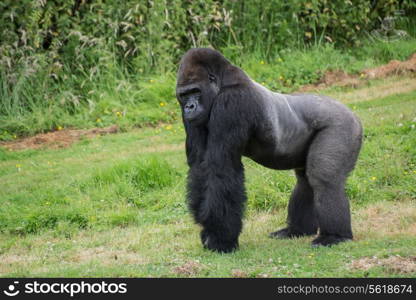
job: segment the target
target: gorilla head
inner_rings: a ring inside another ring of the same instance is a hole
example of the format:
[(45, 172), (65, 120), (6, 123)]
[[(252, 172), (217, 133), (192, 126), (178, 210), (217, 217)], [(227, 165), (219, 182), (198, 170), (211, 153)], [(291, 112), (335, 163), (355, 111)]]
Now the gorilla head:
[(191, 49), (184, 55), (181, 61), (178, 73), (176, 94), (182, 109), (183, 119), (195, 125), (200, 125), (207, 122), (212, 108), (213, 103), (220, 90), (236, 84), (240, 79), (244, 79), (248, 80), (243, 72), (239, 69), (231, 65), (229, 61), (224, 58), (218, 51), (207, 48), (201, 49)]
[(187, 196), (188, 204), (196, 222), (202, 225), (201, 238), (204, 247), (221, 252), (230, 252), (238, 247), (238, 238), (242, 228), (243, 209), (246, 198), (244, 183), (244, 168), (240, 157), (245, 156), (266, 167), (278, 170), (294, 169), (298, 180), (289, 201), (287, 227), (270, 234), (273, 238), (287, 238), (317, 234), (319, 228), (319, 234), (311, 244), (327, 246), (352, 239), (349, 203), (345, 193), (345, 184), (348, 174), (354, 167), (361, 146), (362, 130), (360, 121), (349, 109), (337, 101), (325, 97), (313, 95), (288, 95), (273, 92), (253, 81), (240, 69), (229, 62), (217, 51), (210, 49), (191, 49), (182, 58), (178, 73), (176, 94), (181, 107), (186, 134), (186, 154), (189, 167)]

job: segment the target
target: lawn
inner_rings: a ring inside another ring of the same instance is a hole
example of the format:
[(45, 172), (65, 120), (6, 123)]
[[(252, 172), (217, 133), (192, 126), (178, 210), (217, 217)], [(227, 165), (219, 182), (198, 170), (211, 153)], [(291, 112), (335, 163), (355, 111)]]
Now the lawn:
[(125, 132), (81, 140), (66, 148), (11, 151), (0, 147), (0, 276), (9, 277), (203, 277), (415, 277), (416, 272), (416, 82), (414, 77), (392, 77), (370, 81), (358, 88), (330, 88), (319, 92), (335, 97), (349, 106), (362, 119), (365, 135), (364, 145), (356, 168), (349, 178), (347, 192), (351, 200), (353, 227), (356, 240), (329, 248), (311, 248), (311, 237), (288, 240), (275, 240), (268, 238), (268, 233), (285, 225), (287, 200), (295, 182), (292, 171), (275, 171), (264, 168), (244, 158), (248, 200), (243, 233), (240, 238), (240, 249), (233, 254), (221, 254), (209, 252), (201, 247), (198, 228), (188, 214), (185, 202), (185, 185), (187, 168), (184, 150), (184, 131), (181, 122), (129, 130)]

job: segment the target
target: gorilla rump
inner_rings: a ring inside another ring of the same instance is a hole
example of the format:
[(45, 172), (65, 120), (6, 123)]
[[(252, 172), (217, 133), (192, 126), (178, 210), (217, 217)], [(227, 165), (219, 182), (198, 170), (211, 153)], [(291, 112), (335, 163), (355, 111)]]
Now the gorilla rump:
[(196, 222), (202, 225), (201, 240), (205, 248), (221, 252), (229, 252), (238, 248), (238, 238), (241, 231), (243, 210), (246, 199), (244, 184), (244, 169), (240, 157), (245, 156), (266, 167), (279, 170), (295, 169), (297, 182), (289, 200), (287, 226), (269, 235), (276, 238), (290, 238), (320, 233), (311, 244), (327, 246), (352, 239), (352, 234), (349, 203), (345, 193), (345, 184), (348, 174), (354, 167), (361, 146), (362, 128), (359, 120), (347, 107), (327, 97), (312, 95), (288, 95), (273, 92), (252, 80), (239, 68), (233, 65), (218, 52), (207, 48), (190, 49), (182, 58), (178, 73), (176, 93), (182, 110), (183, 121), (186, 132), (186, 154), (189, 167), (188, 180), (188, 204)]

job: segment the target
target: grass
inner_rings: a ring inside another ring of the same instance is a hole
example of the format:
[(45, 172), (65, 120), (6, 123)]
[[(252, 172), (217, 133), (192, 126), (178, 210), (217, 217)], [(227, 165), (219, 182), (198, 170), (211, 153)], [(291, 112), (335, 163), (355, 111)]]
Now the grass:
[[(357, 167), (349, 178), (347, 192), (351, 200), (355, 241), (330, 248), (310, 248), (310, 238), (287, 240), (272, 240), (267, 237), (268, 233), (284, 225), (287, 201), (295, 181), (292, 171), (270, 171), (244, 158), (248, 199), (244, 230), (240, 239), (241, 249), (235, 253), (226, 255), (214, 253), (202, 249), (199, 239), (199, 227), (193, 224), (184, 203), (186, 172), (184, 145), (184, 131), (181, 123), (137, 129), (117, 134), (82, 140), (68, 148), (56, 150), (51, 149), (11, 151), (0, 148), (0, 276), (7, 277), (91, 276), (185, 277), (366, 277), (385, 276), (389, 277), (416, 276), (416, 270), (412, 269), (416, 237), (416, 88), (409, 89), (405, 83), (414, 84), (414, 78), (394, 77), (387, 79), (372, 81), (359, 89), (343, 88), (331, 88), (322, 92), (337, 97), (351, 107), (362, 119), (365, 130), (365, 141)], [(353, 263), (368, 256), (387, 261), (399, 256), (410, 265), (410, 272), (387, 264), (375, 264), (364, 267)], [(393, 85), (404, 88), (390, 89), (384, 87)], [(383, 94), (370, 92), (384, 90)]]
[[(70, 69), (63, 68), (59, 80), (54, 80), (52, 76), (45, 71), (49, 66), (30, 66), (14, 71), (11, 77), (17, 78), (18, 84), (10, 83), (5, 75), (0, 71), (0, 140), (11, 140), (18, 137), (63, 128), (80, 128), (103, 127), (116, 123), (122, 130), (128, 131), (135, 127), (140, 127), (161, 123), (174, 123), (180, 119), (175, 98), (175, 84), (176, 70), (171, 69), (166, 71), (155, 70), (151, 73), (142, 74), (139, 70), (129, 73), (114, 59), (103, 53), (104, 59), (97, 65), (93, 74), (71, 73)], [(405, 60), (416, 50), (416, 40), (412, 35), (408, 38), (390, 42), (364, 40), (362, 46), (349, 49), (339, 49), (330, 44), (320, 44), (298, 49), (283, 49), (267, 59), (261, 51), (241, 55), (245, 50), (239, 47), (226, 47), (220, 50), (235, 64), (242, 67), (253, 79), (274, 90), (285, 92), (293, 92), (303, 85), (316, 82), (329, 69), (339, 69), (355, 74), (364, 69), (384, 64), (393, 59)], [(26, 71), (32, 68), (39, 71), (32, 73)]]

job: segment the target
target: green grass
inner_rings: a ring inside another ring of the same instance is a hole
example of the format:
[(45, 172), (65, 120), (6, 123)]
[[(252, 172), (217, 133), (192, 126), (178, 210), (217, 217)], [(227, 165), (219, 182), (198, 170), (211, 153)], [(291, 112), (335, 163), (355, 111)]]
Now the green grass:
[(351, 200), (355, 241), (330, 248), (311, 249), (310, 238), (287, 240), (272, 240), (267, 237), (268, 233), (284, 225), (287, 201), (295, 181), (292, 171), (275, 171), (264, 168), (244, 158), (248, 199), (244, 231), (240, 239), (241, 249), (233, 254), (218, 254), (202, 249), (199, 239), (199, 227), (192, 222), (185, 204), (186, 163), (184, 149), (184, 131), (181, 122), (173, 122), (171, 127), (164, 126), (135, 129), (117, 134), (82, 140), (68, 148), (56, 150), (50, 149), (11, 151), (0, 148), (0, 276), (10, 277), (17, 276), (78, 276), (215, 277), (246, 276), (251, 277), (273, 276), (277, 277), (356, 276), (416, 276), (416, 272), (406, 273), (380, 265), (365, 270), (350, 268), (351, 262), (362, 257), (387, 258), (397, 254), (405, 258), (413, 255), (416, 244), (416, 108), (416, 90), (402, 92), (398, 91), (376, 98), (358, 96), (365, 89), (381, 89), (392, 82), (399, 82), (408, 78), (393, 78), (374, 82), (357, 90), (329, 89), (323, 92), (330, 95), (349, 94), (345, 99), (355, 98), (349, 105), (361, 117), (365, 130), (365, 142), (356, 168), (349, 178), (347, 192)]
[[(15, 137), (30, 135), (40, 132), (55, 130), (59, 127), (68, 128), (80, 128), (103, 127), (116, 123), (122, 130), (127, 131), (135, 127), (142, 127), (150, 124), (173, 123), (180, 119), (175, 93), (175, 84), (176, 70), (170, 69), (160, 73), (128, 72), (111, 57), (98, 63), (95, 74), (71, 73), (70, 69), (63, 67), (60, 80), (55, 80), (41, 67), (38, 72), (27, 74), (27, 69), (15, 70), (13, 77), (17, 77), (17, 84), (10, 84), (0, 71), (0, 136), (0, 140), (11, 140)], [(348, 49), (339, 49), (330, 44), (323, 44), (297, 49), (284, 49), (265, 59), (263, 51), (242, 54), (245, 49), (228, 46), (220, 50), (235, 64), (241, 67), (256, 81), (274, 90), (285, 92), (293, 92), (303, 85), (316, 82), (329, 69), (341, 69), (350, 73), (357, 73), (361, 70), (387, 63), (391, 59), (405, 60), (416, 50), (416, 38), (409, 38), (391, 42), (364, 40), (362, 46)]]

